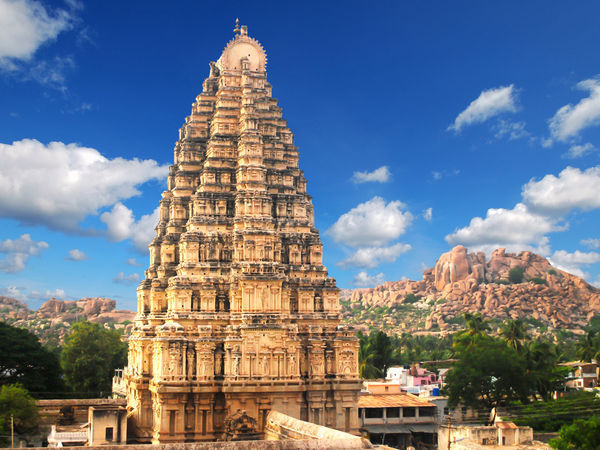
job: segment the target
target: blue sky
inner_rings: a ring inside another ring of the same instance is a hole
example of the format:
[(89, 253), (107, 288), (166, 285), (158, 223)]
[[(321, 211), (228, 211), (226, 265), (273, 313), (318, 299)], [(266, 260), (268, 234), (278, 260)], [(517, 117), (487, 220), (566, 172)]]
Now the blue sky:
[(152, 236), (156, 210), (178, 132), (209, 71), (209, 61), (216, 61), (230, 38), (236, 16), (263, 45), (268, 55), (268, 77), (300, 151), (300, 165), (306, 175), (325, 249), (324, 262), (341, 287), (372, 286), (384, 280), (419, 279), (424, 268), (433, 266), (438, 256), (458, 244), (489, 253), (496, 247), (538, 251), (560, 267), (600, 284), (600, 67), (599, 2), (518, 1), (272, 2), (141, 2), (0, 0), (0, 294), (17, 297), (36, 307), (49, 296), (70, 299), (92, 296), (115, 297), (120, 308), (135, 308), (135, 288), (148, 262), (145, 245)]

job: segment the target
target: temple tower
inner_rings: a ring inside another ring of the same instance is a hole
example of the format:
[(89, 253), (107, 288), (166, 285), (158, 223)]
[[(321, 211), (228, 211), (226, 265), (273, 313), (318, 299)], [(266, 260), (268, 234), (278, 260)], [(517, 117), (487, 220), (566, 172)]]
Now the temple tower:
[(358, 372), (358, 342), (352, 329), (340, 324), (338, 288), (322, 263), (322, 244), (314, 222), (313, 207), (302, 171), (298, 168), (298, 150), (266, 77), (266, 55), (261, 45), (247, 34), (247, 27), (236, 25), (235, 34), (216, 63), (210, 62), (210, 73), (179, 133), (168, 178), (168, 187), (160, 202), (160, 219), (150, 248), (150, 264), (137, 290), (138, 308), (134, 329), (129, 342), (129, 362), (125, 372), (130, 422), (139, 441), (158, 443), (221, 439), (231, 418), (245, 411), (256, 434), (262, 432), (267, 413), (273, 409), (300, 419), (354, 433), (358, 430), (357, 406), (360, 387)]

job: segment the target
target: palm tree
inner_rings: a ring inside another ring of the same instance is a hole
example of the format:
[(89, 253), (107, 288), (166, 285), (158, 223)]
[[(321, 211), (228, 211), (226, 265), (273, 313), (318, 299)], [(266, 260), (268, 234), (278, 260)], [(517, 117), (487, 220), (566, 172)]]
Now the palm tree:
[(488, 336), (485, 332), (490, 328), (488, 323), (480, 313), (472, 313), (466, 312), (464, 315), (466, 325), (466, 329), (455, 335), (453, 347), (456, 348), (467, 348), (473, 345), (478, 340), (484, 336)]
[(381, 372), (373, 365), (373, 361), (375, 357), (375, 355), (372, 351), (368, 342), (360, 342), (359, 353), (358, 357), (359, 361), (359, 373), (362, 379), (372, 379), (381, 377)]
[(594, 330), (590, 330), (581, 338), (577, 344), (577, 354), (578, 358), (582, 361), (590, 361), (593, 359), (597, 359), (600, 354), (600, 345), (599, 339)]
[(511, 319), (506, 322), (502, 328), (500, 334), (504, 339), (509, 347), (513, 348), (515, 350), (520, 354), (521, 354), (523, 346), (523, 341), (526, 339), (527, 335), (525, 324), (522, 320), (518, 319), (514, 320)]

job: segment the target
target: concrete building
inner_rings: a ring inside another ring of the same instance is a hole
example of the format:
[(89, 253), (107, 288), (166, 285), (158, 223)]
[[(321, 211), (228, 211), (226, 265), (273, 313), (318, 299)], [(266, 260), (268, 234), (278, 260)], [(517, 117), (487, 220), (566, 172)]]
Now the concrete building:
[(451, 448), (455, 450), (480, 449), (486, 449), (498, 447), (509, 447), (522, 449), (529, 448), (551, 449), (546, 444), (533, 442), (533, 431), (531, 427), (519, 427), (511, 422), (496, 422), (494, 426), (474, 425), (440, 425), (438, 435), (438, 448), (442, 449)]
[(575, 361), (573, 362), (564, 363), (560, 366), (568, 367), (570, 370), (565, 383), (565, 387), (573, 389), (587, 389), (599, 387), (600, 375), (600, 368), (597, 362), (585, 362)]
[(340, 323), (339, 290), (322, 263), (323, 246), (314, 223), (313, 204), (306, 190), (307, 182), (298, 164), (300, 154), (267, 79), (267, 56), (259, 42), (249, 36), (246, 27), (237, 25), (234, 38), (228, 43), (217, 62), (210, 62), (210, 71), (175, 144), (173, 165), (168, 176), (168, 187), (160, 201), (160, 217), (150, 249), (150, 264), (138, 289), (138, 310), (129, 344), (128, 366), (122, 372), (130, 416), (130, 430), (137, 441), (154, 443), (212, 441), (223, 438), (227, 425), (240, 410), (247, 415), (247, 424), (256, 424), (248, 433), (253, 436), (263, 433), (269, 411), (276, 410), (295, 418), (358, 434), (358, 341), (353, 330)]
[(398, 392), (389, 390), (385, 391), (385, 383), (374, 384), (368, 383), (368, 390), (362, 393), (359, 402), (359, 419), (361, 432), (367, 436), (373, 444), (387, 445), (392, 447), (405, 448), (410, 445), (416, 448), (431, 448), (435, 445), (437, 438), (437, 414), (435, 405), (417, 396), (401, 391), (398, 385)]

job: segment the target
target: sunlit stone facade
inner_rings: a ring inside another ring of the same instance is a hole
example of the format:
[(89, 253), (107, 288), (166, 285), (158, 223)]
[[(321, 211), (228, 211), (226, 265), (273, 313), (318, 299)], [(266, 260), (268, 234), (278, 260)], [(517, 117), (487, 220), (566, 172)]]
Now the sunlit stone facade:
[(227, 419), (242, 410), (256, 422), (256, 432), (262, 432), (268, 411), (276, 410), (296, 418), (355, 433), (358, 427), (358, 343), (353, 331), (340, 324), (338, 289), (322, 263), (322, 244), (314, 222), (313, 207), (302, 171), (298, 167), (299, 153), (266, 78), (266, 54), (258, 42), (247, 35), (247, 28), (236, 26), (234, 39), (229, 42), (218, 61), (210, 64), (210, 73), (181, 130), (174, 152), (174, 162), (168, 177), (168, 187), (160, 202), (160, 219), (150, 249), (150, 265), (138, 289), (138, 313), (129, 344), (129, 362), (125, 372), (130, 423), (139, 440), (158, 443), (221, 439)]

